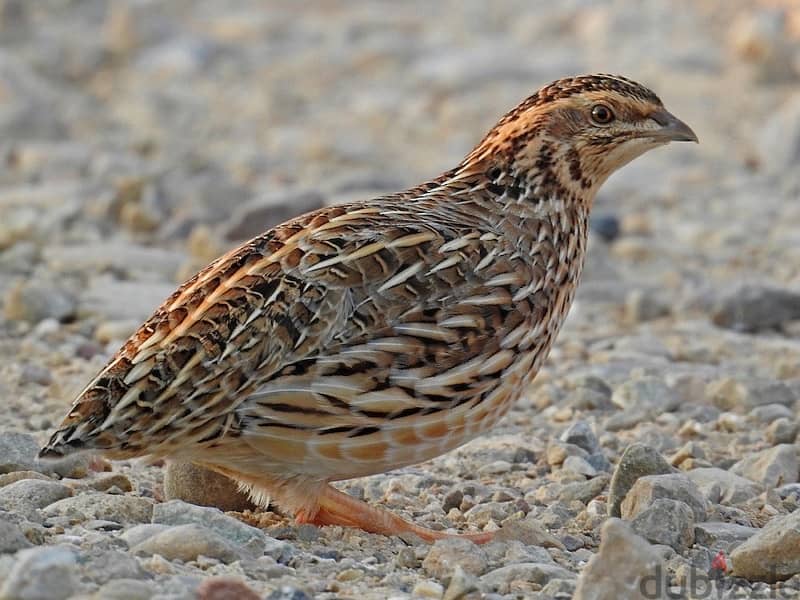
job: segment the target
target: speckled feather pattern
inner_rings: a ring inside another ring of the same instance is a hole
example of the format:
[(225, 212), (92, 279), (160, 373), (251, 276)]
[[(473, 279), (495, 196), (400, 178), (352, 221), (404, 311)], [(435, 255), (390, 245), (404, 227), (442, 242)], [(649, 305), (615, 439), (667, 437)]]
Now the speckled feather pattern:
[(102, 450), (112, 457), (177, 456), (211, 466), (258, 490), (260, 481), (332, 481), (380, 472), (429, 459), (470, 440), (494, 425), (523, 393), (547, 355), (573, 300), (586, 249), (589, 210), (597, 188), (618, 165), (599, 160), (609, 149), (601, 137), (583, 146), (561, 143), (581, 102), (610, 97), (623, 110), (646, 113), (662, 105), (653, 93), (632, 81), (608, 75), (566, 79), (543, 88), (505, 116), (459, 166), (427, 183), (395, 195), (318, 210), (278, 226), (224, 255), (185, 283), (146, 321), (80, 395), (42, 454), (57, 455), (84, 449)]

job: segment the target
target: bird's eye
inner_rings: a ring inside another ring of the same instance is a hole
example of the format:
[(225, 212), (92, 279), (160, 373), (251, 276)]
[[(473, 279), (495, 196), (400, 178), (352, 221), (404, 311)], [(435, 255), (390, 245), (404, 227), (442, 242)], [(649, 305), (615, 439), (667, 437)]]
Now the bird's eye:
[(613, 121), (615, 117), (611, 109), (607, 106), (603, 104), (595, 104), (591, 110), (591, 118), (594, 123), (600, 125), (607, 125)]

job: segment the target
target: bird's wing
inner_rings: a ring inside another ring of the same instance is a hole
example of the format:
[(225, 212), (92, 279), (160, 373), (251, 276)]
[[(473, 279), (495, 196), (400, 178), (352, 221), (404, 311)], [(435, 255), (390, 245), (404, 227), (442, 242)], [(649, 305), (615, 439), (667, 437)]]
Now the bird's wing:
[(270, 231), (215, 261), (176, 291), (134, 335), (77, 399), (70, 413), (43, 453), (95, 447), (121, 455), (166, 453), (244, 434), (290, 437), (300, 431), (358, 434), (394, 419), (429, 413), (467, 400), (480, 386), (480, 380), (503, 367), (509, 356), (498, 341), (518, 327), (527, 316), (510, 309), (512, 294), (528, 277), (521, 272), (512, 251), (471, 217), (454, 215), (425, 219), (425, 203), (402, 209), (393, 202), (383, 205), (354, 205), (324, 209), (299, 218)]

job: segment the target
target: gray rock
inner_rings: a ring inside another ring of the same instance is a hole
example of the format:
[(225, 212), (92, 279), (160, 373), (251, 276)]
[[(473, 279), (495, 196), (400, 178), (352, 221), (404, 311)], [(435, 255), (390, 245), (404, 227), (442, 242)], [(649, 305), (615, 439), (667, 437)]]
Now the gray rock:
[(179, 500), (173, 500), (168, 502), (159, 504), (154, 507), (152, 518), (153, 523), (172, 525), (197, 524), (209, 529), (241, 550), (250, 557), (261, 556), (271, 538), (257, 528), (247, 525), (215, 508), (195, 506)]
[(599, 551), (593, 556), (580, 575), (573, 600), (608, 600), (615, 599), (636, 600), (649, 600), (660, 597), (652, 594), (656, 589), (667, 590), (666, 571), (659, 555), (649, 543), (635, 534), (627, 524), (617, 518), (609, 518), (602, 527)]
[(631, 522), (631, 526), (635, 532), (653, 544), (661, 544), (670, 546), (677, 552), (681, 552), (690, 547), (694, 542), (695, 537), (694, 528), (695, 523), (693, 511), (686, 503), (665, 498), (659, 498), (639, 512)]
[(698, 487), (689, 477), (682, 473), (671, 473), (673, 474), (652, 475), (639, 478), (627, 494), (621, 506), (621, 513), (624, 519), (632, 519), (651, 506), (659, 499), (669, 499), (683, 502), (691, 509), (696, 521), (704, 521), (707, 517), (708, 503)]
[(106, 319), (117, 320), (132, 320), (141, 321), (148, 317), (174, 290), (175, 286), (171, 283), (135, 281), (122, 281), (106, 276), (92, 277), (88, 286), (81, 295), (79, 309), (80, 315), (91, 316), (99, 316)]
[(493, 539), (499, 542), (519, 541), (526, 546), (535, 546), (545, 548), (552, 547), (564, 550), (564, 546), (560, 540), (552, 534), (535, 518), (530, 517), (523, 520), (519, 520), (508, 522), (501, 527), (496, 533)]
[(791, 408), (783, 404), (765, 404), (757, 406), (750, 411), (749, 415), (761, 423), (768, 424), (780, 418), (792, 419), (794, 417), (794, 413)]
[(781, 416), (770, 423), (765, 432), (765, 436), (768, 442), (775, 445), (784, 444), (793, 444), (797, 439), (800, 432), (800, 425), (795, 421)]
[[(800, 293), (792, 290), (764, 286), (753, 284), (744, 284), (732, 290), (720, 298), (712, 310), (712, 320), (718, 326), (737, 330), (750, 332), (773, 328), (791, 320), (800, 319)], [(800, 144), (800, 134), (796, 143)], [(800, 107), (800, 101), (796, 104)]]
[(576, 421), (569, 426), (558, 438), (563, 442), (575, 445), (581, 448), (591, 455), (602, 451), (597, 437), (589, 424), (585, 421)]
[(674, 470), (662, 455), (654, 449), (639, 443), (635, 443), (627, 447), (623, 453), (613, 473), (608, 496), (608, 515), (614, 517), (620, 517), (622, 503), (629, 490), (639, 478), (644, 476), (670, 473)]
[(737, 547), (731, 554), (734, 575), (753, 581), (764, 581), (770, 583), (786, 580), (800, 572), (800, 509), (788, 515), (774, 517), (764, 528)]
[(229, 223), (225, 228), (224, 234), (227, 240), (246, 240), (262, 233), (270, 228), (294, 217), (324, 207), (326, 198), (320, 193), (313, 191), (297, 192), (289, 196), (283, 195), (260, 198), (239, 206), (231, 217)]
[(93, 493), (87, 493), (70, 498), (66, 498), (51, 504), (42, 510), (42, 514), (46, 517), (64, 516), (84, 521), (96, 519), (111, 521), (119, 523), (143, 523), (151, 520), (153, 512), (153, 500), (136, 496)]
[(800, 467), (798, 463), (798, 447), (792, 444), (782, 444), (750, 455), (733, 465), (730, 470), (736, 474), (762, 484), (768, 489), (778, 487), (782, 485), (798, 482), (798, 471)]
[(456, 565), (449, 579), (449, 583), (442, 597), (442, 600), (465, 600), (469, 594), (480, 593), (480, 586), (478, 578), (473, 574), (465, 572), (461, 565)]
[(0, 473), (7, 473), (17, 471), (36, 470), (37, 461), (36, 459), (39, 449), (39, 445), (35, 438), (29, 434), (11, 431), (0, 432)]
[(760, 486), (745, 478), (726, 470), (714, 467), (705, 467), (691, 470), (686, 472), (687, 477), (695, 483), (705, 497), (711, 502), (732, 505), (739, 505), (760, 494), (763, 490)]
[(68, 291), (62, 288), (51, 281), (27, 280), (18, 283), (9, 290), (4, 299), (4, 314), (7, 319), (14, 321), (26, 321), (34, 324), (49, 318), (61, 321), (67, 320), (75, 315), (77, 304), (76, 298)]
[(43, 257), (48, 267), (54, 271), (81, 271), (91, 273), (114, 272), (126, 277), (141, 279), (137, 284), (144, 284), (153, 280), (155, 273), (161, 281), (173, 281), (178, 270), (187, 257), (184, 253), (122, 241), (121, 239), (113, 239), (106, 242), (94, 242), (86, 244), (73, 244), (63, 246), (52, 244), (44, 248)]
[(562, 468), (585, 476), (590, 478), (596, 476), (598, 472), (586, 459), (576, 456), (568, 456), (563, 463)]
[(31, 542), (26, 538), (22, 530), (14, 520), (4, 518), (9, 513), (0, 512), (0, 555), (9, 553), (13, 553), (32, 546)]
[(715, 522), (707, 522), (695, 524), (695, 542), (699, 545), (707, 548), (715, 552), (722, 551), (728, 556), (735, 548), (758, 532), (758, 529), (733, 523)]
[(94, 597), (98, 600), (150, 600), (156, 596), (157, 588), (154, 582), (131, 579), (116, 579), (105, 584), (100, 587)]
[(587, 481), (571, 483), (564, 486), (559, 493), (559, 500), (566, 502), (578, 501), (584, 504), (588, 504), (593, 499), (602, 494), (611, 479), (608, 474), (602, 473)]
[(201, 506), (214, 507), (224, 511), (237, 511), (252, 510), (256, 508), (247, 495), (239, 490), (236, 482), (220, 474), (189, 462), (169, 461), (164, 473), (164, 495), (167, 500), (181, 500), (188, 503)]
[(625, 315), (628, 320), (634, 323), (644, 322), (656, 319), (669, 314), (671, 305), (663, 290), (655, 290), (636, 288), (629, 292), (625, 300)]
[(615, 389), (611, 399), (614, 404), (624, 409), (647, 409), (662, 412), (674, 411), (680, 404), (680, 396), (662, 380), (654, 377), (644, 377), (627, 381)]
[(456, 566), (460, 566), (467, 573), (478, 576), (486, 572), (488, 565), (488, 559), (484, 550), (470, 541), (462, 538), (449, 538), (436, 541), (431, 547), (422, 563), (423, 568), (427, 574), (441, 581), (451, 574)]
[(226, 539), (218, 535), (211, 529), (194, 524), (188, 524), (171, 527), (145, 540), (131, 549), (134, 554), (142, 554), (146, 555), (157, 554), (169, 560), (181, 560), (186, 562), (196, 560), (200, 555), (220, 560), (227, 563), (245, 558), (246, 553)]
[(785, 382), (768, 379), (752, 378), (738, 380), (731, 378), (723, 378), (709, 383), (706, 387), (706, 395), (710, 401), (723, 410), (750, 411), (757, 407), (775, 404), (781, 404), (788, 407), (792, 407), (797, 399), (795, 392)]
[(124, 540), (130, 548), (131, 547), (135, 546), (147, 539), (166, 530), (170, 527), (169, 525), (161, 524), (144, 523), (128, 528), (120, 535), (120, 539)]
[(0, 589), (0, 600), (66, 600), (80, 589), (77, 577), (76, 558), (72, 551), (60, 546), (52, 546), (21, 550), (11, 571)]
[(81, 557), (81, 571), (86, 578), (96, 584), (101, 585), (113, 580), (122, 579), (131, 580), (148, 578), (149, 574), (141, 565), (138, 560), (126, 552), (115, 550), (101, 549), (103, 550), (92, 550), (86, 555)]
[(31, 519), (36, 519), (39, 510), (55, 502), (72, 496), (73, 492), (72, 488), (54, 481), (47, 481), (36, 479), (23, 479), (0, 488), (0, 508), (22, 514)]
[(491, 571), (480, 577), (481, 584), (487, 591), (505, 594), (511, 592), (511, 583), (518, 580), (533, 583), (543, 586), (555, 579), (575, 579), (575, 573), (557, 565), (548, 563), (516, 563), (518, 564), (507, 565)]

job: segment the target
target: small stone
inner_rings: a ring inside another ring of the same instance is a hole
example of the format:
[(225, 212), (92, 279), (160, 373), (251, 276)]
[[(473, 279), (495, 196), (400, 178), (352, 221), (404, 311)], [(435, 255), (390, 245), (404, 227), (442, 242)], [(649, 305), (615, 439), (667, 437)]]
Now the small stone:
[(630, 291), (626, 296), (624, 309), (626, 319), (633, 323), (639, 323), (653, 320), (664, 316), (670, 313), (670, 305), (664, 297), (663, 291), (659, 292), (637, 288)]
[(262, 596), (256, 592), (241, 580), (228, 577), (214, 577), (205, 580), (201, 583), (196, 592), (198, 600), (261, 600)]
[(611, 479), (608, 474), (602, 473), (587, 481), (577, 482), (564, 485), (559, 494), (559, 501), (566, 502), (578, 501), (585, 505), (598, 496), (602, 494)]
[(292, 586), (283, 586), (275, 590), (267, 596), (265, 600), (312, 600), (312, 596), (300, 589)]
[(586, 459), (576, 456), (569, 456), (564, 461), (562, 468), (565, 470), (571, 471), (590, 478), (596, 476), (598, 472)]
[(32, 471), (12, 471), (12, 472), (0, 475), (0, 488), (21, 480), (34, 479), (44, 481), (52, 481), (49, 477), (38, 472)]
[(695, 542), (699, 545), (708, 548), (713, 552), (717, 552), (721, 551), (728, 555), (738, 546), (758, 532), (758, 529), (741, 525), (735, 523), (713, 522), (695, 524)]
[(65, 516), (83, 521), (98, 519), (122, 523), (142, 523), (150, 521), (153, 513), (153, 501), (149, 499), (135, 496), (102, 494), (98, 493), (88, 493), (57, 501), (42, 510), (44, 517)]
[(703, 495), (711, 502), (729, 505), (738, 505), (746, 502), (763, 491), (760, 486), (745, 478), (726, 470), (714, 467), (706, 467), (686, 471), (686, 475), (695, 483)]
[(18, 471), (23, 471), (38, 470), (36, 458), (39, 450), (39, 445), (35, 438), (29, 434), (11, 431), (4, 431), (0, 433), (0, 474)]
[(208, 528), (193, 524), (188, 524), (171, 527), (145, 540), (131, 549), (132, 553), (146, 555), (157, 554), (169, 560), (182, 560), (186, 562), (195, 560), (201, 555), (230, 563), (244, 557), (238, 548)]
[(591, 455), (602, 451), (597, 437), (589, 424), (585, 421), (576, 421), (567, 428), (559, 437), (560, 441), (577, 446), (581, 448)]
[(800, 468), (798, 461), (798, 447), (792, 444), (782, 444), (750, 455), (733, 465), (729, 471), (764, 485), (768, 490), (786, 484), (798, 482), (798, 472)]
[(107, 583), (100, 587), (92, 598), (95, 600), (150, 600), (156, 596), (156, 588), (153, 582), (130, 579), (116, 579)]
[(518, 563), (501, 567), (488, 572), (480, 578), (481, 584), (488, 591), (507, 595), (511, 591), (513, 581), (523, 581), (543, 586), (555, 579), (575, 579), (575, 573), (554, 564), (542, 563)]
[(133, 490), (133, 486), (129, 478), (125, 475), (121, 473), (115, 473), (110, 475), (101, 477), (89, 483), (91, 488), (100, 491), (107, 491), (114, 486), (122, 492), (130, 492)]
[(38, 510), (50, 505), (55, 502), (72, 496), (73, 491), (70, 487), (54, 481), (47, 481), (36, 479), (24, 479), (0, 488), (0, 508), (22, 514), (30, 519), (37, 519)]
[(76, 299), (72, 294), (48, 281), (28, 280), (19, 282), (9, 290), (4, 299), (4, 314), (7, 319), (13, 321), (24, 321), (35, 324), (45, 319), (51, 318), (63, 322), (76, 314), (77, 303)]
[(90, 549), (86, 555), (82, 555), (80, 560), (83, 573), (96, 584), (103, 584), (116, 579), (144, 579), (150, 576), (142, 567), (137, 559), (128, 553), (117, 550), (99, 549)]
[(23, 386), (33, 384), (44, 386), (50, 385), (53, 381), (53, 379), (51, 371), (42, 365), (25, 363), (22, 367), (19, 378), (19, 384)]
[(16, 562), (0, 588), (0, 597), (4, 600), (65, 600), (73, 595), (78, 589), (79, 583), (77, 578), (76, 559), (74, 553), (64, 547), (50, 546), (26, 549), (19, 551), (16, 556)]
[(786, 580), (800, 572), (800, 508), (789, 515), (775, 517), (767, 523), (764, 528), (737, 547), (731, 554), (733, 569), (732, 574), (750, 581), (763, 581), (770, 583)]
[(723, 378), (708, 383), (705, 390), (706, 396), (714, 405), (724, 410), (750, 411), (756, 407), (774, 404), (780, 404), (790, 407), (796, 402), (796, 395), (785, 382), (755, 378), (740, 380), (729, 378)]
[(797, 422), (784, 417), (781, 417), (774, 420), (767, 428), (765, 435), (768, 442), (774, 445), (785, 444), (793, 444), (797, 439), (800, 428)]
[(590, 220), (590, 229), (596, 233), (606, 242), (612, 242), (619, 236), (620, 230), (620, 226), (619, 219), (613, 214), (593, 214)]
[(164, 474), (164, 495), (167, 500), (179, 500), (200, 506), (215, 507), (221, 510), (241, 512), (247, 510), (253, 510), (257, 507), (251, 502), (247, 494), (240, 491), (236, 483), (231, 479), (213, 471), (193, 464), (189, 462), (169, 461)]
[(517, 520), (506, 523), (496, 532), (493, 539), (499, 542), (518, 541), (527, 546), (534, 546), (558, 548), (563, 550), (564, 546), (560, 540), (544, 528), (544, 526), (532, 517), (521, 520)]
[(780, 418), (791, 419), (794, 417), (794, 413), (790, 407), (782, 404), (766, 404), (757, 406), (749, 412), (749, 416), (764, 424), (769, 424)]
[(27, 539), (19, 525), (11, 520), (6, 520), (5, 516), (9, 513), (0, 512), (0, 555), (14, 553), (20, 550), (28, 548), (32, 546), (29, 540)]
[(661, 412), (667, 412), (674, 411), (680, 404), (680, 398), (676, 392), (660, 379), (653, 377), (645, 377), (627, 381), (615, 389), (611, 399), (614, 405), (624, 409), (649, 409)]
[(146, 523), (127, 528), (120, 536), (120, 539), (124, 540), (130, 548), (137, 545), (149, 538), (168, 529), (169, 525)]
[(479, 576), (486, 572), (488, 565), (488, 559), (484, 550), (470, 541), (462, 538), (446, 538), (448, 539), (437, 540), (430, 549), (422, 564), (424, 571), (430, 576), (442, 582), (457, 566), (461, 566), (464, 571), (473, 575)]
[(632, 519), (651, 506), (659, 499), (669, 499), (683, 502), (692, 510), (695, 520), (702, 521), (706, 520), (708, 509), (708, 503), (698, 487), (689, 477), (682, 473), (672, 473), (674, 474), (652, 475), (639, 478), (627, 494), (621, 506), (621, 513), (624, 519)]
[[(800, 293), (786, 289), (750, 284), (744, 284), (732, 290), (720, 298), (712, 310), (712, 321), (718, 326), (741, 331), (751, 332), (774, 328), (786, 322), (800, 318)], [(800, 95), (796, 107), (798, 111), (798, 136), (800, 136)], [(770, 153), (770, 163), (775, 155), (774, 145)], [(785, 136), (785, 131), (781, 131), (781, 136)]]
[(637, 480), (644, 476), (671, 473), (673, 469), (660, 453), (651, 447), (636, 443), (627, 447), (623, 453), (612, 475), (608, 497), (608, 504), (609, 516), (616, 517), (621, 517), (621, 505), (628, 492)]
[(480, 597), (479, 580), (475, 575), (465, 572), (459, 564), (454, 569), (448, 585), (441, 600), (469, 600), (475, 593), (476, 599)]
[[(152, 517), (153, 523), (172, 525), (197, 524), (209, 529), (253, 558), (264, 554), (268, 541), (273, 540), (262, 531), (254, 527), (247, 525), (215, 508), (195, 506), (179, 500), (174, 500), (154, 506)], [(286, 543), (278, 543), (282, 553), (285, 549)]]
[(691, 546), (694, 542), (694, 516), (691, 508), (684, 502), (663, 498), (659, 498), (638, 513), (632, 521), (631, 526), (635, 532), (653, 544), (661, 544), (670, 546), (677, 552), (682, 552)]
[(429, 598), (437, 600), (443, 598), (444, 589), (441, 584), (428, 580), (424, 580), (417, 583), (412, 590), (412, 596), (415, 598)]
[(616, 518), (609, 518), (602, 527), (599, 551), (591, 559), (582, 571), (578, 580), (573, 600), (608, 600), (612, 599), (643, 600), (660, 597), (654, 589), (666, 590), (668, 582), (666, 579), (667, 573), (658, 554), (647, 541), (636, 535), (626, 523)]

